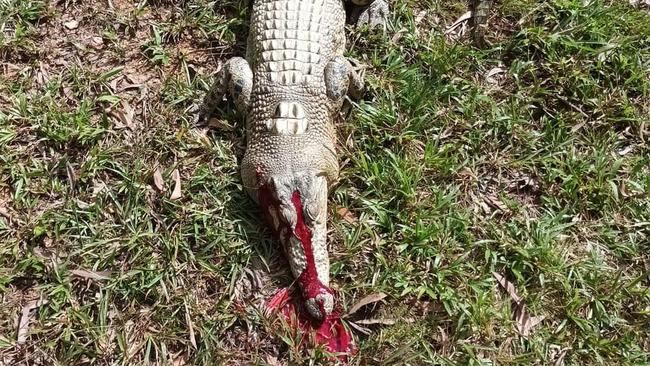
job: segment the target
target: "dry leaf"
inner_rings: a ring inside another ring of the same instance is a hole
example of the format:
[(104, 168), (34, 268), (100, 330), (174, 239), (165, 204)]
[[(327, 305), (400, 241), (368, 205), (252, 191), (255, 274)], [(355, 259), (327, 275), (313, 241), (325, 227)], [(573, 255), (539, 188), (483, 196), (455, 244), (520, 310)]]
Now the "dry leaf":
[(233, 131), (235, 128), (231, 125), (225, 120), (218, 118), (214, 117), (209, 119), (207, 125), (208, 127), (228, 132)]
[(181, 178), (178, 169), (175, 169), (172, 173), (172, 179), (174, 180), (175, 184), (174, 189), (170, 197), (170, 199), (174, 200), (178, 199), (182, 197), (181, 186)]
[(1, 207), (0, 208), (0, 216), (6, 217), (5, 218), (10, 222), (12, 221), (12, 217), (11, 215), (5, 208)]
[(449, 341), (448, 336), (445, 330), (440, 326), (438, 326), (438, 329), (440, 333), (440, 343), (445, 344)]
[(513, 316), (515, 320), (515, 325), (517, 330), (522, 336), (527, 337), (530, 335), (532, 329), (544, 320), (545, 316), (539, 316), (531, 317), (525, 304), (517, 293), (513, 284), (505, 279), (505, 277), (496, 272), (492, 272), (493, 275), (502, 288), (504, 288), (514, 303), (514, 311)]
[(362, 320), (356, 321), (357, 324), (368, 325), (373, 325), (377, 324), (386, 325), (392, 325), (396, 324), (396, 321), (392, 319), (364, 319), (366, 320)]
[(190, 317), (189, 310), (187, 306), (187, 304), (185, 304), (185, 316), (186, 322), (188, 326), (189, 334), (190, 341), (194, 348), (198, 349), (197, 345), (194, 331), (192, 322)]
[(367, 296), (363, 298), (352, 307), (345, 316), (349, 316), (355, 313), (361, 309), (363, 307), (372, 303), (378, 302), (384, 299), (387, 295), (383, 293), (375, 293)]
[(91, 46), (96, 49), (98, 50), (102, 48), (103, 48), (103, 38), (98, 36), (97, 36), (90, 38), (91, 42)]
[(70, 270), (71, 274), (75, 276), (87, 279), (102, 280), (109, 280), (113, 272), (111, 271), (99, 271), (77, 270)]
[(155, 187), (161, 192), (165, 191), (164, 190), (164, 181), (161, 172), (160, 167), (157, 167), (153, 175), (153, 179)]
[(340, 207), (337, 212), (340, 217), (348, 223), (350, 224), (354, 224), (358, 221), (355, 215), (348, 209), (344, 207)]
[(74, 20), (69, 20), (71, 21), (65, 22), (63, 24), (67, 29), (72, 30), (77, 29), (79, 25), (78, 21)]
[(127, 101), (123, 100), (122, 103), (123, 109), (124, 109), (122, 114), (121, 112), (121, 115), (123, 119), (123, 123), (131, 130), (135, 130), (135, 126), (134, 122), (135, 112), (134, 110)]
[(484, 198), (485, 202), (489, 205), (505, 213), (509, 213), (510, 212), (509, 208), (495, 195), (491, 194), (484, 196)]
[(518, 304), (521, 302), (521, 298), (519, 297), (517, 293), (514, 285), (510, 282), (506, 280), (504, 276), (496, 272), (493, 272), (492, 274), (500, 285), (501, 285), (501, 287), (505, 289), (508, 294), (513, 301)]
[(566, 349), (562, 349), (556, 357), (557, 357), (554, 362), (553, 365), (554, 366), (563, 366), (565, 365), (564, 360), (565, 357), (569, 348), (564, 348)]
[(618, 151), (619, 156), (624, 156), (628, 154), (634, 150), (634, 146), (632, 145), (628, 145), (627, 147), (623, 148), (624, 149)]
[(447, 29), (444, 34), (448, 34), (451, 33), (459, 26), (470, 19), (471, 19), (472, 15), (472, 11), (468, 11), (462, 15), (449, 27)]
[(528, 312), (527, 308), (524, 303), (517, 306), (514, 314), (515, 318), (515, 324), (518, 331), (522, 336), (527, 337), (530, 335), (532, 329), (542, 322), (546, 318), (543, 316), (537, 316), (531, 317)]
[(31, 312), (39, 307), (48, 303), (48, 300), (34, 300), (36, 301), (31, 301), (24, 306), (23, 305), (21, 316), (19, 322), (17, 336), (17, 344), (23, 344), (26, 342), (29, 328), (29, 324)]
[(270, 355), (267, 355), (266, 358), (266, 363), (270, 366), (283, 366), (285, 365), (274, 356)]
[(367, 328), (357, 324), (354, 322), (348, 322), (349, 325), (356, 330), (366, 335), (370, 335), (372, 332), (371, 330)]
[(70, 184), (70, 190), (73, 191), (75, 190), (76, 182), (76, 174), (74, 169), (70, 163), (66, 161), (66, 171), (68, 180)]
[(495, 67), (488, 71), (485, 77), (486, 82), (489, 84), (495, 85), (499, 83), (499, 79), (498, 75), (502, 74), (506, 71), (505, 70), (499, 67)]
[(184, 353), (179, 356), (173, 359), (172, 364), (172, 366), (182, 366), (187, 365), (188, 359), (188, 355), (185, 353)]

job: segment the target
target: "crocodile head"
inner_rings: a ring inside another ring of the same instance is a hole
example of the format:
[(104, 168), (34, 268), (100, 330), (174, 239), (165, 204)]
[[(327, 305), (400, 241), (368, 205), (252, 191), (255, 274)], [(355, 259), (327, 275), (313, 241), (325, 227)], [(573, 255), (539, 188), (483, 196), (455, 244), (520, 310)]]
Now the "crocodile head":
[(326, 177), (308, 173), (303, 174), (272, 177), (258, 190), (258, 200), (267, 220), (277, 239), (281, 242), (293, 273), (302, 291), (305, 306), (311, 316), (319, 320), (323, 320), (332, 312), (334, 305), (334, 294), (329, 285), (329, 261), (326, 244), (327, 198), (328, 183)]

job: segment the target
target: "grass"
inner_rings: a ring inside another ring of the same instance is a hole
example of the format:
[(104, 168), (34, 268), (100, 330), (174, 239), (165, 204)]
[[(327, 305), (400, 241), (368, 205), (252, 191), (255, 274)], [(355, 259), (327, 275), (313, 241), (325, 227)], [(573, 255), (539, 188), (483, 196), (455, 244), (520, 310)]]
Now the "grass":
[[(626, 1), (505, 0), (493, 11), (485, 49), (475, 49), (468, 40), (443, 33), (467, 9), (464, 1), (395, 1), (387, 34), (358, 30), (348, 36), (349, 54), (368, 65), (366, 98), (339, 128), (342, 178), (331, 196), (330, 235), (333, 281), (345, 310), (370, 293), (384, 292), (389, 296), (348, 319), (369, 332), (354, 332), (359, 351), (351, 364), (470, 365), (641, 365), (650, 363), (650, 199), (650, 15), (647, 8), (630, 6)], [(298, 348), (295, 334), (277, 319), (261, 314), (260, 305), (276, 289), (291, 282), (280, 252), (261, 222), (259, 211), (242, 190), (237, 164), (243, 153), (241, 121), (230, 105), (211, 127), (194, 126), (192, 111), (222, 60), (245, 53), (246, 8), (237, 1), (112, 1), (110, 6), (94, 7), (79, 1), (8, 0), (0, 3), (0, 53), (3, 59), (0, 89), (0, 364), (94, 365), (327, 364), (323, 350)], [(531, 315), (545, 317), (526, 337), (517, 330), (516, 307), (491, 273), (501, 273), (514, 287)], [(25, 306), (39, 299), (47, 301), (31, 311), (27, 339), (18, 343), (18, 321)], [(175, 169), (181, 177), (183, 198), (170, 200)], [(160, 193), (152, 180), (158, 168), (166, 185)], [(63, 25), (75, 19), (78, 27)], [(381, 324), (363, 324), (366, 318)]]

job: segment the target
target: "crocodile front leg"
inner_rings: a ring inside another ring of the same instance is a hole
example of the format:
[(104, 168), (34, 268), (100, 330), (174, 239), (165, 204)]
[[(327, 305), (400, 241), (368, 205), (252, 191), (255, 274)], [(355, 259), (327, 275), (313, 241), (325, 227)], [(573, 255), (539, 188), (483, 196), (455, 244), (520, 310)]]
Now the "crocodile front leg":
[(325, 69), (324, 75), (327, 93), (328, 97), (333, 101), (342, 105), (341, 110), (341, 116), (348, 117), (352, 109), (352, 104), (344, 98), (348, 96), (353, 100), (358, 100), (363, 96), (364, 84), (363, 68), (356, 65), (357, 61), (348, 59), (342, 56), (338, 56), (327, 65)]
[(326, 65), (324, 76), (326, 85), (327, 94), (330, 99), (335, 102), (342, 102), (343, 98), (347, 95), (355, 99), (360, 98), (363, 91), (363, 77), (355, 69), (349, 60), (342, 56), (338, 56)]
[(351, 22), (359, 26), (367, 25), (371, 28), (381, 27), (385, 28), (389, 12), (389, 7), (388, 0), (347, 0), (357, 9), (353, 9), (350, 17)]
[(235, 57), (228, 60), (218, 73), (214, 84), (206, 95), (200, 113), (200, 120), (203, 120), (213, 114), (215, 110), (225, 96), (231, 97), (240, 113), (244, 114), (248, 113), (250, 97), (253, 85), (253, 73), (248, 62), (243, 58), (239, 57)]

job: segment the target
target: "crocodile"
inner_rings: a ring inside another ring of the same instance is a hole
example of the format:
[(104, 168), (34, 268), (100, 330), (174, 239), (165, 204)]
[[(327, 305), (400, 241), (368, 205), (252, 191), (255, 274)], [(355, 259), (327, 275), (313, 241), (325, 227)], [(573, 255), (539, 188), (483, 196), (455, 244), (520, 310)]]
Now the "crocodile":
[(322, 320), (332, 313), (335, 305), (335, 295), (330, 285), (330, 263), (327, 246), (327, 207), (328, 193), (338, 180), (339, 168), (336, 151), (336, 123), (347, 97), (359, 98), (363, 89), (363, 77), (354, 63), (344, 57), (346, 42), (346, 21), (353, 10), (358, 25), (366, 24), (372, 27), (384, 25), (388, 11), (388, 0), (253, 0), (246, 56), (228, 59), (216, 76), (217, 81), (205, 97), (203, 115), (211, 115), (219, 101), (229, 97), (246, 120), (246, 150), (240, 167), (243, 185), (252, 199), (258, 203), (275, 237), (281, 244), (302, 293), (304, 307), (315, 320)]

